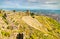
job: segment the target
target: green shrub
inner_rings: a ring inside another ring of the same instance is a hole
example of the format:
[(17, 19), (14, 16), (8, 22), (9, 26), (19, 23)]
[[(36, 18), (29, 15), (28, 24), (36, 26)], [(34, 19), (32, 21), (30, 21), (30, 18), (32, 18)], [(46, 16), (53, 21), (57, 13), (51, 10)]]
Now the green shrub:
[(10, 36), (10, 33), (5, 31), (1, 31), (2, 35), (5, 36)]
[(34, 13), (30, 13), (31, 16), (34, 16)]
[(19, 25), (19, 23), (17, 22), (15, 22), (15, 25)]
[(6, 13), (2, 16), (2, 18), (7, 25), (8, 23), (6, 19), (7, 16)]
[(16, 12), (16, 10), (13, 10), (13, 12)]
[(12, 26), (8, 26), (7, 29), (13, 30), (13, 27)]

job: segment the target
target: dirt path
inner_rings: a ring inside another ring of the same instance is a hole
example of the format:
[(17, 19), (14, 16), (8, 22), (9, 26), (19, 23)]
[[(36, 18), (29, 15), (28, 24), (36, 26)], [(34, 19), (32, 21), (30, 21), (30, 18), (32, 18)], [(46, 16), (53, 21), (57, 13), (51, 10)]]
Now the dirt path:
[(46, 28), (36, 19), (35, 19), (30, 16), (25, 16), (21, 18), (23, 19), (22, 20), (30, 26), (43, 32), (46, 33), (48, 32)]

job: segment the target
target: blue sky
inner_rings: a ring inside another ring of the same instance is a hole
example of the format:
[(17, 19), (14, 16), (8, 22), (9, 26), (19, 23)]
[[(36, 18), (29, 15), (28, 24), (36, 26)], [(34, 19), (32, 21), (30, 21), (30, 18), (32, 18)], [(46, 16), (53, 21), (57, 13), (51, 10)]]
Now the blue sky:
[(20, 8), (33, 9), (60, 9), (60, 0), (0, 0), (0, 8)]

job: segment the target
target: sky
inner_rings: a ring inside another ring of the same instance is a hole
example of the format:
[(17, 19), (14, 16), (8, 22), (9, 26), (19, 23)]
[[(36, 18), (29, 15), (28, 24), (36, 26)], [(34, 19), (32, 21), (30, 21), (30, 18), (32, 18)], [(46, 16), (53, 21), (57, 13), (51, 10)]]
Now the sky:
[(23, 9), (21, 8), (25, 9), (23, 8), (30, 9), (60, 9), (60, 0), (0, 0), (0, 8), (16, 8)]

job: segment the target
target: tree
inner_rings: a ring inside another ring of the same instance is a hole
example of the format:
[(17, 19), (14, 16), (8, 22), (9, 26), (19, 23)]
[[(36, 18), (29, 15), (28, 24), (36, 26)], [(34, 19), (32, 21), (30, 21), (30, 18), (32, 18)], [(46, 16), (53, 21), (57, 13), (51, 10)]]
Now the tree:
[(34, 16), (34, 13), (31, 13), (31, 16)]
[(34, 19), (34, 13), (30, 13), (30, 14)]
[(16, 10), (13, 10), (13, 12), (16, 12)]

